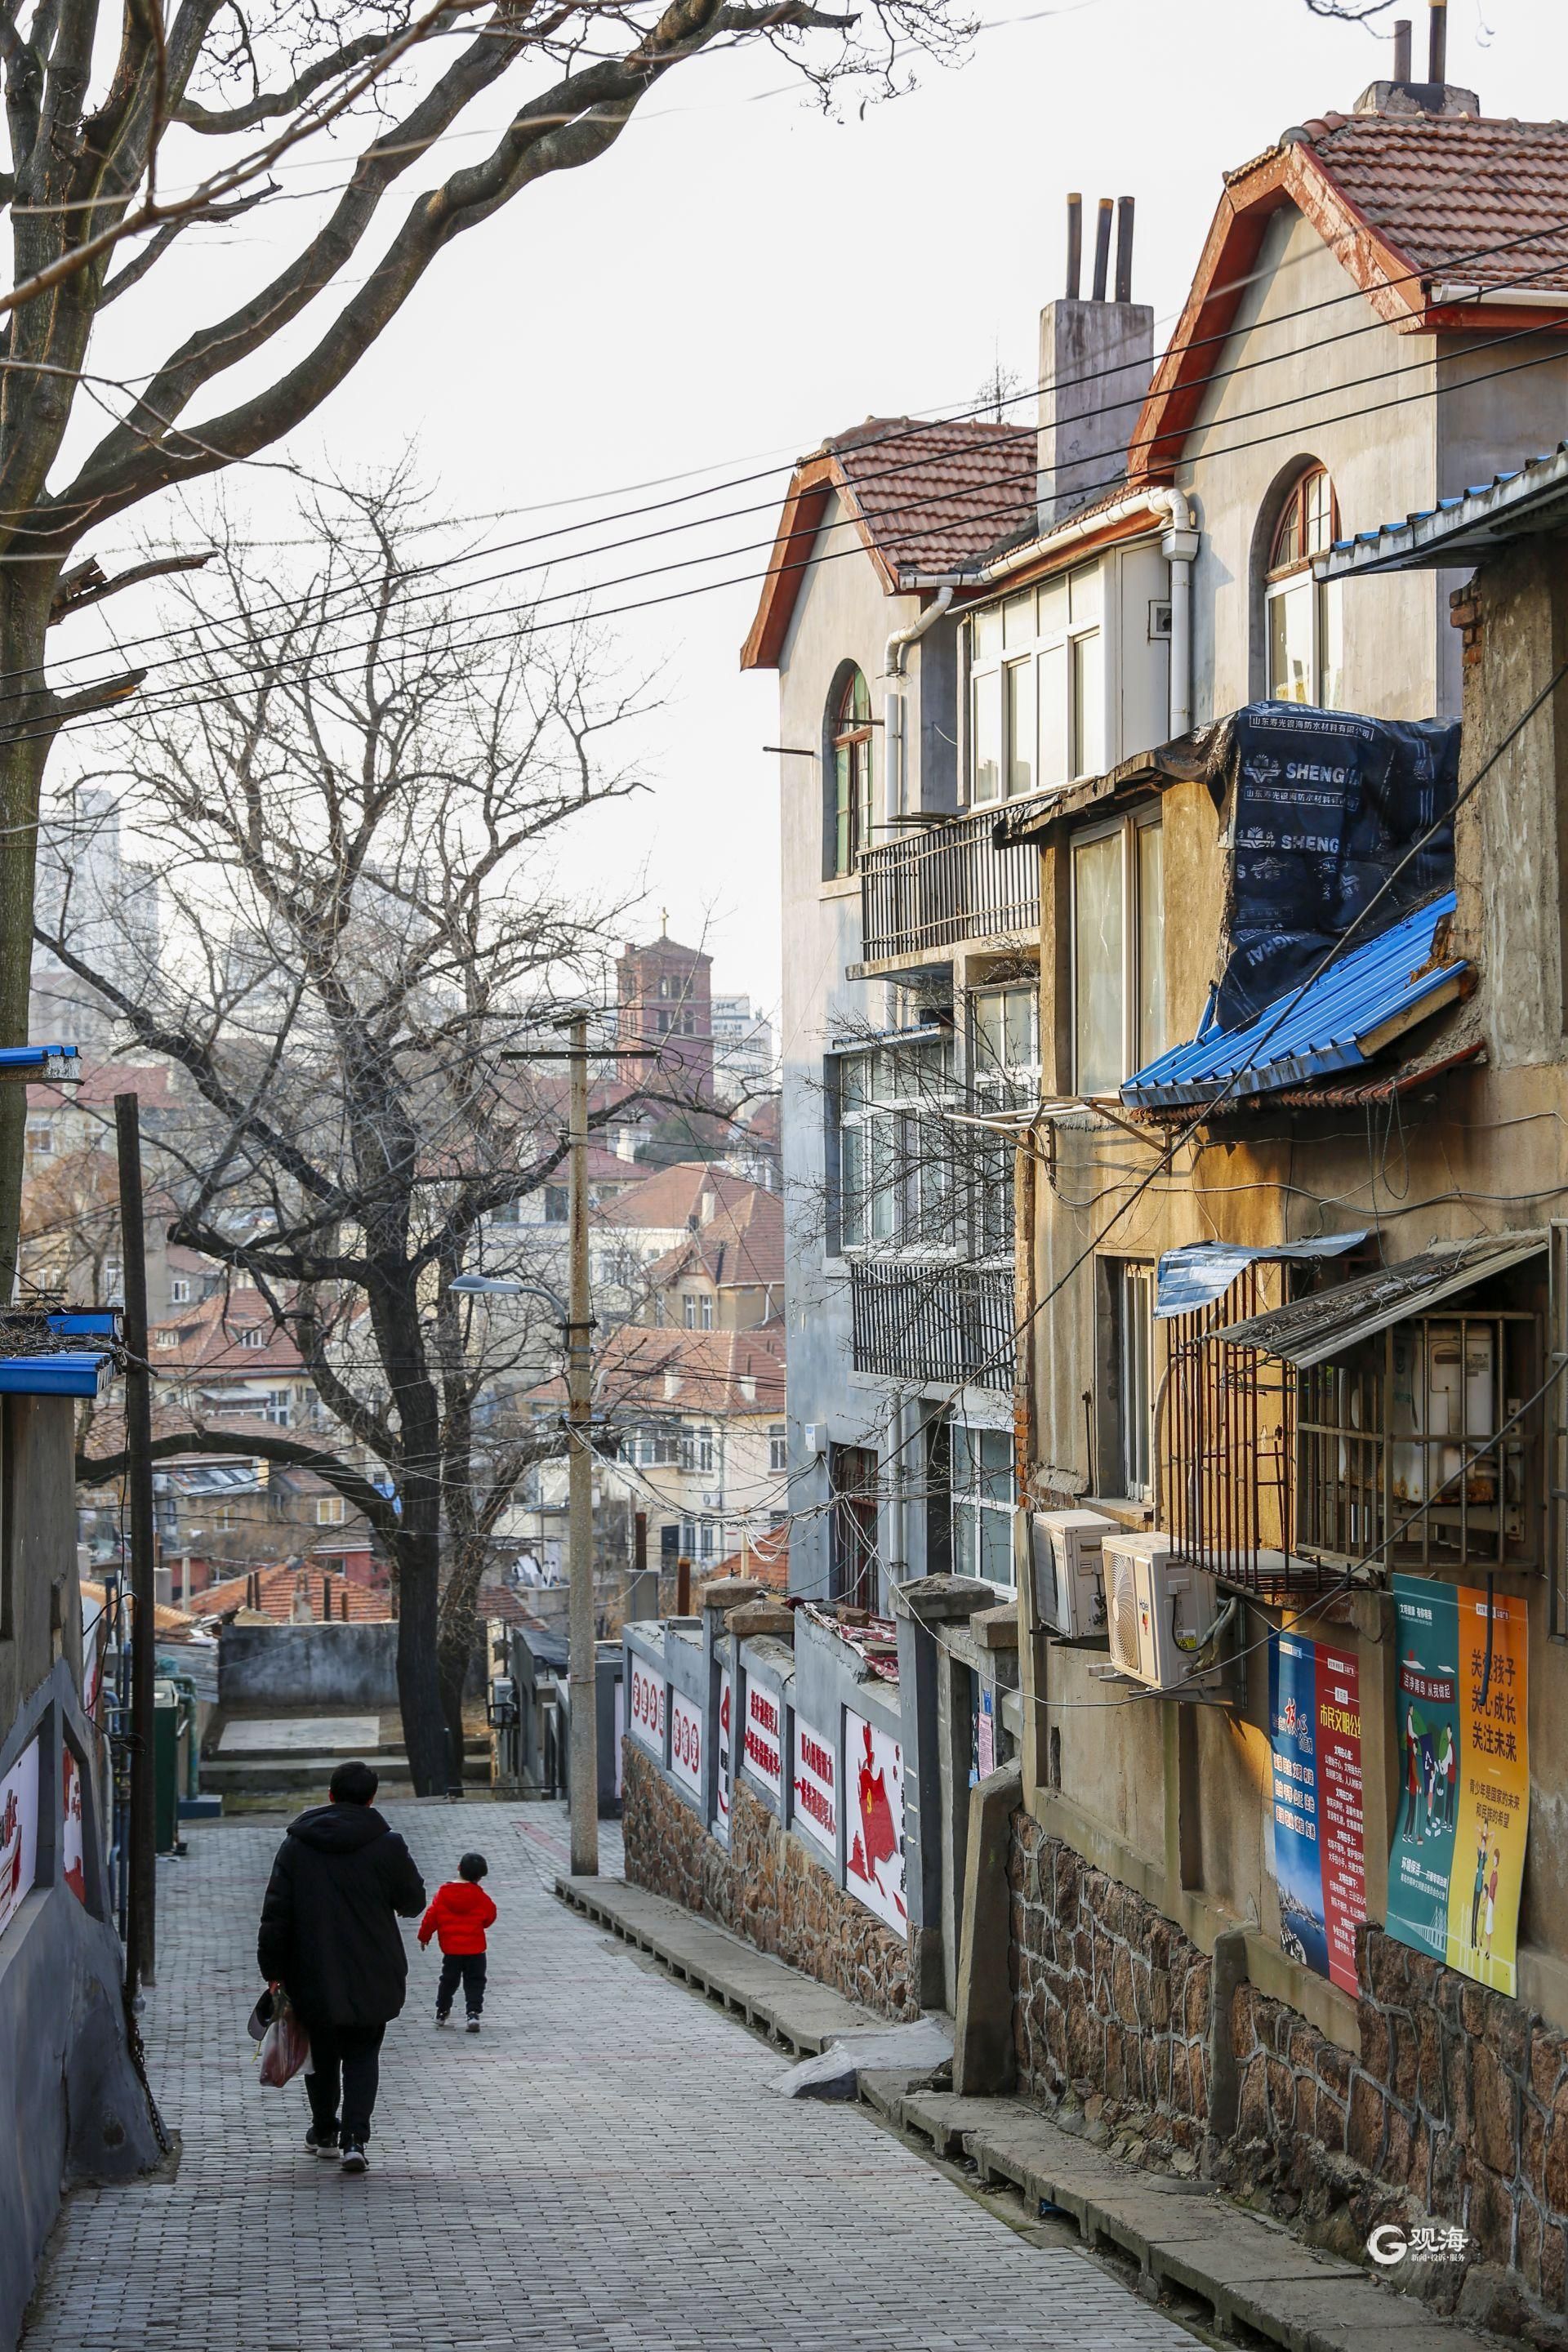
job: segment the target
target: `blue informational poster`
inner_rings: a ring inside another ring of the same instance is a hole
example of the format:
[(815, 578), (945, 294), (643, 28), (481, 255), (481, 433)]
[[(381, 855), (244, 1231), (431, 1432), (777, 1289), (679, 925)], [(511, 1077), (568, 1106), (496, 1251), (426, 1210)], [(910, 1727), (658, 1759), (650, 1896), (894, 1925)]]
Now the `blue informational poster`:
[(1317, 1663), (1313, 1642), (1281, 1632), (1270, 1636), (1269, 1654), (1274, 1843), (1282, 1948), (1289, 1957), (1325, 1978), (1330, 1972), (1322, 1875), (1320, 1788), (1315, 1735)]

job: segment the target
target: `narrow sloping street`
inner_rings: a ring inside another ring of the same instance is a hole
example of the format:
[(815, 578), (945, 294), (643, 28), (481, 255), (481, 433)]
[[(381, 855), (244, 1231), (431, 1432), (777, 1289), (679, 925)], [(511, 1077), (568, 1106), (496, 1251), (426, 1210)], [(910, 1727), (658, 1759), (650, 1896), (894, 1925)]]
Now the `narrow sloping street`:
[(147, 2032), (153, 2074), (184, 2150), (174, 2180), (79, 2194), (68, 2208), (25, 2342), (32, 2352), (440, 2352), (516, 2346), (605, 2352), (638, 2348), (961, 2352), (1048, 2343), (1056, 2352), (1173, 2352), (1192, 2339), (1076, 2253), (1032, 2249), (856, 2109), (772, 2099), (764, 2088), (786, 2061), (561, 1907), (548, 1889), (563, 1851), (553, 1808), (389, 1808), (433, 1887), (468, 1843), (485, 1849), (501, 1916), (491, 1938), (491, 1989), (481, 2038), (433, 2030), (434, 1960), (414, 1951), (409, 2007), (390, 2034), (369, 2178), (350, 2180), (305, 2156), (303, 2094), (261, 2089), (243, 2028), (257, 1986), (252, 1958), (256, 1910), (281, 1822), (192, 1828), (189, 1860), (161, 1866), (160, 1970)]

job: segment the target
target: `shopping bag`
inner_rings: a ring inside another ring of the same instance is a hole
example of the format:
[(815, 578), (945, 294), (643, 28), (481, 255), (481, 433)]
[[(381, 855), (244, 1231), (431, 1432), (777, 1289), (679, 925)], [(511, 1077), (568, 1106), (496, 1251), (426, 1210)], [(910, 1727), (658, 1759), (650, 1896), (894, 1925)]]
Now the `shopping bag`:
[(272, 2016), (261, 2043), (259, 2078), (263, 2084), (278, 2088), (287, 2084), (307, 2063), (310, 2054), (309, 2040), (290, 2001), (280, 1987), (273, 1989)]
[(261, 2043), (273, 2016), (273, 1996), (271, 1989), (268, 1988), (259, 1995), (247, 2024), (247, 2036), (255, 2042)]

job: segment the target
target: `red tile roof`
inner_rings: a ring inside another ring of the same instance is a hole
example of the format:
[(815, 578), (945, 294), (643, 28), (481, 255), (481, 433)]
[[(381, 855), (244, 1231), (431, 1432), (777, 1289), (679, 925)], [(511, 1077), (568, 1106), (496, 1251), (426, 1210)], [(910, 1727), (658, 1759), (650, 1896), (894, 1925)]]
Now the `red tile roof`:
[(834, 436), (795, 469), (755, 617), (742, 655), (742, 668), (775, 667), (807, 568), (819, 553), (836, 555), (854, 543), (847, 531), (836, 531), (830, 548), (817, 550), (817, 537), (829, 498), (836, 492), (889, 594), (900, 592), (901, 573), (942, 573), (955, 571), (1033, 520), (1036, 509), (1037, 437), (1033, 425), (987, 423), (973, 419), (929, 423), (902, 417), (868, 419), (864, 425)]
[[(1286, 133), (1279, 144), (1228, 176), (1185, 305), (1131, 438), (1128, 470), (1138, 480), (1166, 474), (1177, 462), (1252, 276), (1268, 223), (1284, 207), (1294, 206), (1321, 237), (1377, 317), (1399, 331), (1551, 328), (1568, 315), (1568, 125), (1479, 118), (1370, 114), (1318, 118)], [(1509, 306), (1498, 294), (1516, 281), (1523, 291), (1563, 292), (1563, 308)], [(1494, 296), (1483, 306), (1455, 298), (1434, 303), (1433, 290), (1482, 287)]]
[(257, 1578), (260, 1595), (259, 1612), (278, 1622), (289, 1622), (296, 1591), (301, 1586), (310, 1602), (313, 1622), (323, 1622), (323, 1580), (330, 1589), (332, 1622), (386, 1622), (394, 1616), (389, 1582), (368, 1584), (348, 1579), (340, 1572), (275, 1565), (229, 1578), (193, 1594), (193, 1614), (204, 1619), (257, 1606), (250, 1597), (252, 1573)]
[[(706, 1170), (707, 1181), (696, 1189), (691, 1214), (700, 1215), (700, 1204), (705, 1189), (715, 1196), (712, 1215), (659, 1258), (648, 1271), (648, 1281), (655, 1289), (669, 1286), (688, 1270), (705, 1273), (719, 1288), (781, 1287), (784, 1280), (784, 1229), (782, 1200), (766, 1189), (720, 1172), (716, 1182)], [(629, 1213), (616, 1221), (626, 1225), (673, 1225), (685, 1221), (678, 1215), (636, 1215), (637, 1196), (627, 1195), (618, 1205)], [(660, 1212), (685, 1198), (683, 1188), (664, 1188), (651, 1208)]]
[[(242, 1379), (302, 1369), (303, 1360), (290, 1334), (274, 1324), (271, 1312), (259, 1292), (237, 1288), (215, 1294), (150, 1327), (150, 1359), (155, 1378), (195, 1370)], [(246, 1346), (240, 1335), (258, 1331), (261, 1334), (262, 1345)]]
[(78, 1066), (81, 1073), (79, 1082), (67, 1086), (45, 1084), (28, 1086), (28, 1108), (43, 1112), (63, 1107), (107, 1108), (118, 1092), (135, 1091), (143, 1112), (175, 1108), (177, 1099), (173, 1090), (174, 1072), (169, 1065), (108, 1062), (94, 1064), (83, 1056)]
[[(595, 1414), (626, 1419), (679, 1417), (695, 1412), (715, 1415), (782, 1414), (785, 1397), (784, 1328), (781, 1318), (749, 1329), (698, 1331), (626, 1325), (612, 1332), (595, 1360)], [(557, 1378), (528, 1392), (534, 1405), (552, 1404), (564, 1398), (564, 1383)], [(748, 1398), (741, 1383), (754, 1382), (754, 1394)], [(678, 1383), (674, 1394), (666, 1394), (671, 1378)]]
[(1568, 292), (1568, 123), (1434, 116), (1331, 115), (1302, 126), (1318, 163), (1346, 202), (1356, 208), (1396, 265), (1410, 271), (1492, 289), (1508, 288), (1527, 278), (1533, 287)]

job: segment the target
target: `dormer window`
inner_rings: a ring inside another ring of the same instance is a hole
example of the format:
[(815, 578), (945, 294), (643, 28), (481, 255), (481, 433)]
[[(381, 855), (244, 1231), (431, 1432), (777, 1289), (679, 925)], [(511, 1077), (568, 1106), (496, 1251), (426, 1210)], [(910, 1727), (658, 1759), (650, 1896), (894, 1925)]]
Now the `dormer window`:
[(1314, 557), (1323, 554), (1340, 534), (1337, 505), (1329, 474), (1319, 465), (1303, 470), (1289, 488), (1271, 541), (1265, 591), (1268, 695), (1272, 698), (1332, 709), (1340, 700), (1342, 655), (1338, 585), (1315, 581), (1311, 569)]
[(1103, 589), (1100, 564), (1088, 564), (974, 614), (971, 625), (971, 799), (977, 806), (1100, 772), (1106, 757), (1106, 681), (1102, 631)]

